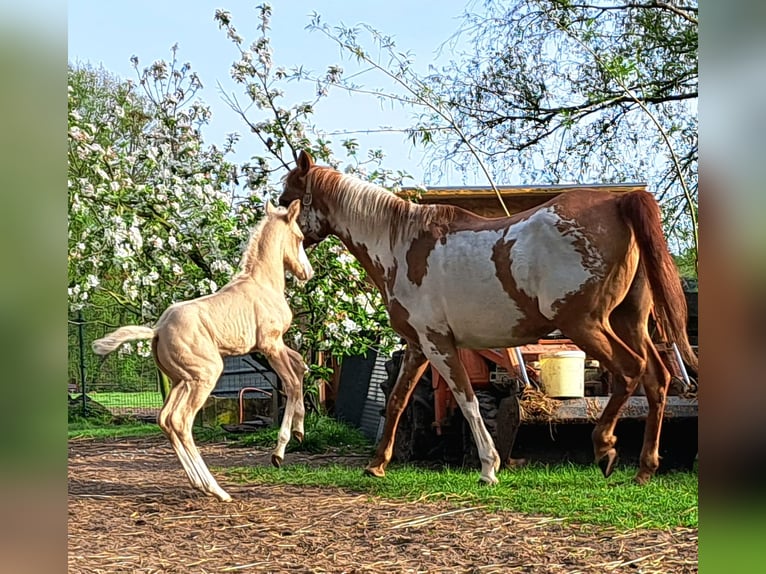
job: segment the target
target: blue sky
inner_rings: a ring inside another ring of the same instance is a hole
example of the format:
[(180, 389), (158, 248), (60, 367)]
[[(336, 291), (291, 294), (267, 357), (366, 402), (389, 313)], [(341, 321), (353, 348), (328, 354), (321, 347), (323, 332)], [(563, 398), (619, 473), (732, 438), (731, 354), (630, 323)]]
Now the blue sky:
[[(249, 43), (258, 36), (256, 9), (257, 1), (225, 0), (221, 3), (135, 0), (69, 0), (68, 5), (68, 61), (101, 65), (123, 78), (135, 78), (129, 59), (135, 54), (143, 67), (158, 59), (169, 59), (171, 45), (178, 43), (180, 62), (190, 62), (206, 87), (198, 96), (213, 109), (213, 119), (204, 136), (208, 143), (223, 144), (225, 133), (238, 132), (244, 136), (238, 145), (237, 159), (243, 160), (260, 151), (259, 142), (249, 140), (243, 123), (222, 100), (218, 86), (241, 97), (241, 92), (230, 79), (229, 68), (237, 55), (234, 47), (213, 20), (214, 10), (221, 8), (229, 11), (239, 32)], [(322, 73), (330, 64), (339, 63), (349, 75), (355, 68), (355, 63), (342, 57), (337, 46), (319, 33), (306, 30), (312, 12), (318, 12), (329, 25), (366, 23), (394, 38), (400, 51), (410, 51), (415, 55), (417, 71), (425, 72), (430, 64), (447, 61), (452, 54), (443, 52), (437, 61), (437, 50), (458, 28), (468, 0), (408, 0), (364, 1), (296, 0), (289, 2), (272, 2), (272, 40), (275, 64), (287, 68), (301, 65), (306, 69)], [(403, 127), (409, 126), (412, 112), (382, 104), (374, 98), (348, 94), (337, 90), (318, 107), (314, 123), (325, 132), (374, 129), (382, 126)], [(380, 146), (387, 155), (386, 168), (407, 170), (420, 183), (423, 174), (422, 149), (412, 150), (402, 134), (356, 136), (362, 149)], [(314, 88), (308, 84), (291, 83), (286, 103), (295, 103), (310, 99)], [(371, 73), (356, 80), (370, 87), (386, 86), (384, 79)], [(443, 185), (461, 182), (428, 182)], [(342, 136), (332, 136), (333, 142), (339, 142)]]

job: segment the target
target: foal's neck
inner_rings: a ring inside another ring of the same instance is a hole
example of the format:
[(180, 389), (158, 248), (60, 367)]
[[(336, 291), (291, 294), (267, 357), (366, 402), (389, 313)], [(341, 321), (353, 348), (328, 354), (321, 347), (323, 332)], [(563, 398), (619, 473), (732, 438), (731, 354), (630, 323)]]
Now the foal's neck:
[(279, 290), (284, 290), (285, 284), (285, 273), (283, 244), (266, 227), (261, 229), (258, 236), (251, 239), (243, 259), (242, 268), (238, 276), (252, 279), (259, 285), (267, 284)]

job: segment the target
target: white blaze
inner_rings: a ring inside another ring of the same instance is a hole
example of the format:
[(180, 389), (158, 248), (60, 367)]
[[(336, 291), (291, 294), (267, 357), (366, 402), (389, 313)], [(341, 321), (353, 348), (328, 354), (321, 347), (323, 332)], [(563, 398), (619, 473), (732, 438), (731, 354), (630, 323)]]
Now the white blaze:
[(314, 276), (314, 271), (312, 266), (309, 261), (309, 260), (302, 243), (299, 243), (299, 260), (306, 274), (306, 281), (310, 280)]

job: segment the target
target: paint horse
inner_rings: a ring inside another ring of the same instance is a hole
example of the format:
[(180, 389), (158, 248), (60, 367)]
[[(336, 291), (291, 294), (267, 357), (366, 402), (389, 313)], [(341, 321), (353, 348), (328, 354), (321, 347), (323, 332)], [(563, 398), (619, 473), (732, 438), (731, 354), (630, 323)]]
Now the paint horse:
[(168, 438), (192, 485), (196, 488), (223, 501), (231, 501), (231, 496), (220, 487), (204, 462), (193, 440), (192, 425), (195, 416), (214, 388), (223, 370), (223, 357), (246, 354), (255, 351), (262, 353), (281, 379), (287, 397), (285, 410), (272, 460), (275, 466), (281, 466), (291, 430), (296, 439), (302, 440), (304, 431), (303, 378), (307, 369), (301, 355), (285, 345), (282, 337), (292, 322), (292, 313), (285, 298), (285, 268), (301, 281), (308, 281), (314, 274), (303, 247), (303, 235), (297, 223), (301, 202), (295, 201), (286, 209), (266, 203), (266, 216), (252, 231), (237, 274), (216, 293), (188, 301), (173, 304), (162, 314), (155, 327), (125, 326), (93, 342), (93, 351), (101, 356), (115, 350), (126, 341), (152, 338), (152, 354), (158, 367), (171, 381), (172, 387), (159, 414), (158, 423)]
[(636, 481), (645, 484), (659, 467), (658, 442), (670, 376), (650, 338), (648, 323), (651, 312), (664, 338), (677, 343), (685, 361), (696, 370), (697, 361), (686, 336), (686, 305), (681, 283), (662, 234), (658, 204), (648, 192), (637, 191), (618, 196), (592, 190), (578, 190), (557, 196), (538, 207), (509, 217), (488, 219), (449, 205), (420, 205), (403, 200), (384, 189), (328, 167), (315, 165), (310, 155), (302, 152), (286, 178), (280, 204), (302, 200), (300, 223), (308, 246), (331, 234), (337, 236), (361, 264), (384, 298), (392, 327), (407, 343), (400, 373), (389, 398), (383, 432), (375, 454), (364, 471), (382, 477), (391, 458), (397, 424), (416, 383), (430, 361), (447, 382), (473, 434), (481, 462), (481, 482), (495, 484), (500, 459), (479, 412), (479, 407), (457, 348), (485, 349), (519, 346), (533, 342), (558, 328), (613, 374), (613, 392), (592, 433), (595, 457), (605, 477), (612, 473), (616, 457), (614, 429), (621, 409), (638, 385), (643, 385), (649, 406)]

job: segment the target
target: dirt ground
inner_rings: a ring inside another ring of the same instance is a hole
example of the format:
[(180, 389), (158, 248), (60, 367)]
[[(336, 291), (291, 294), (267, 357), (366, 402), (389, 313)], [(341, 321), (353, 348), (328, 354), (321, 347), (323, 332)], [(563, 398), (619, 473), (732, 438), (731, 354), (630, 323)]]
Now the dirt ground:
[[(678, 574), (697, 572), (697, 529), (641, 530), (625, 533), (589, 526), (565, 525), (554, 519), (508, 512), (490, 513), (474, 508), (460, 509), (441, 503), (417, 503), (390, 501), (341, 490), (272, 485), (248, 486), (229, 482), (218, 469), (212, 472), (236, 501), (226, 504), (200, 495), (191, 488), (166, 439), (154, 438), (104, 442), (72, 441), (69, 445), (69, 487), (68, 572), (73, 573), (203, 573), (248, 572), (333, 573), (456, 572), (475, 573), (524, 572), (537, 573), (620, 572)], [(210, 467), (269, 465), (269, 452), (202, 444), (200, 451)], [(322, 465), (339, 459), (288, 452), (284, 472), (295, 462)], [(367, 459), (350, 459), (361, 469)]]

